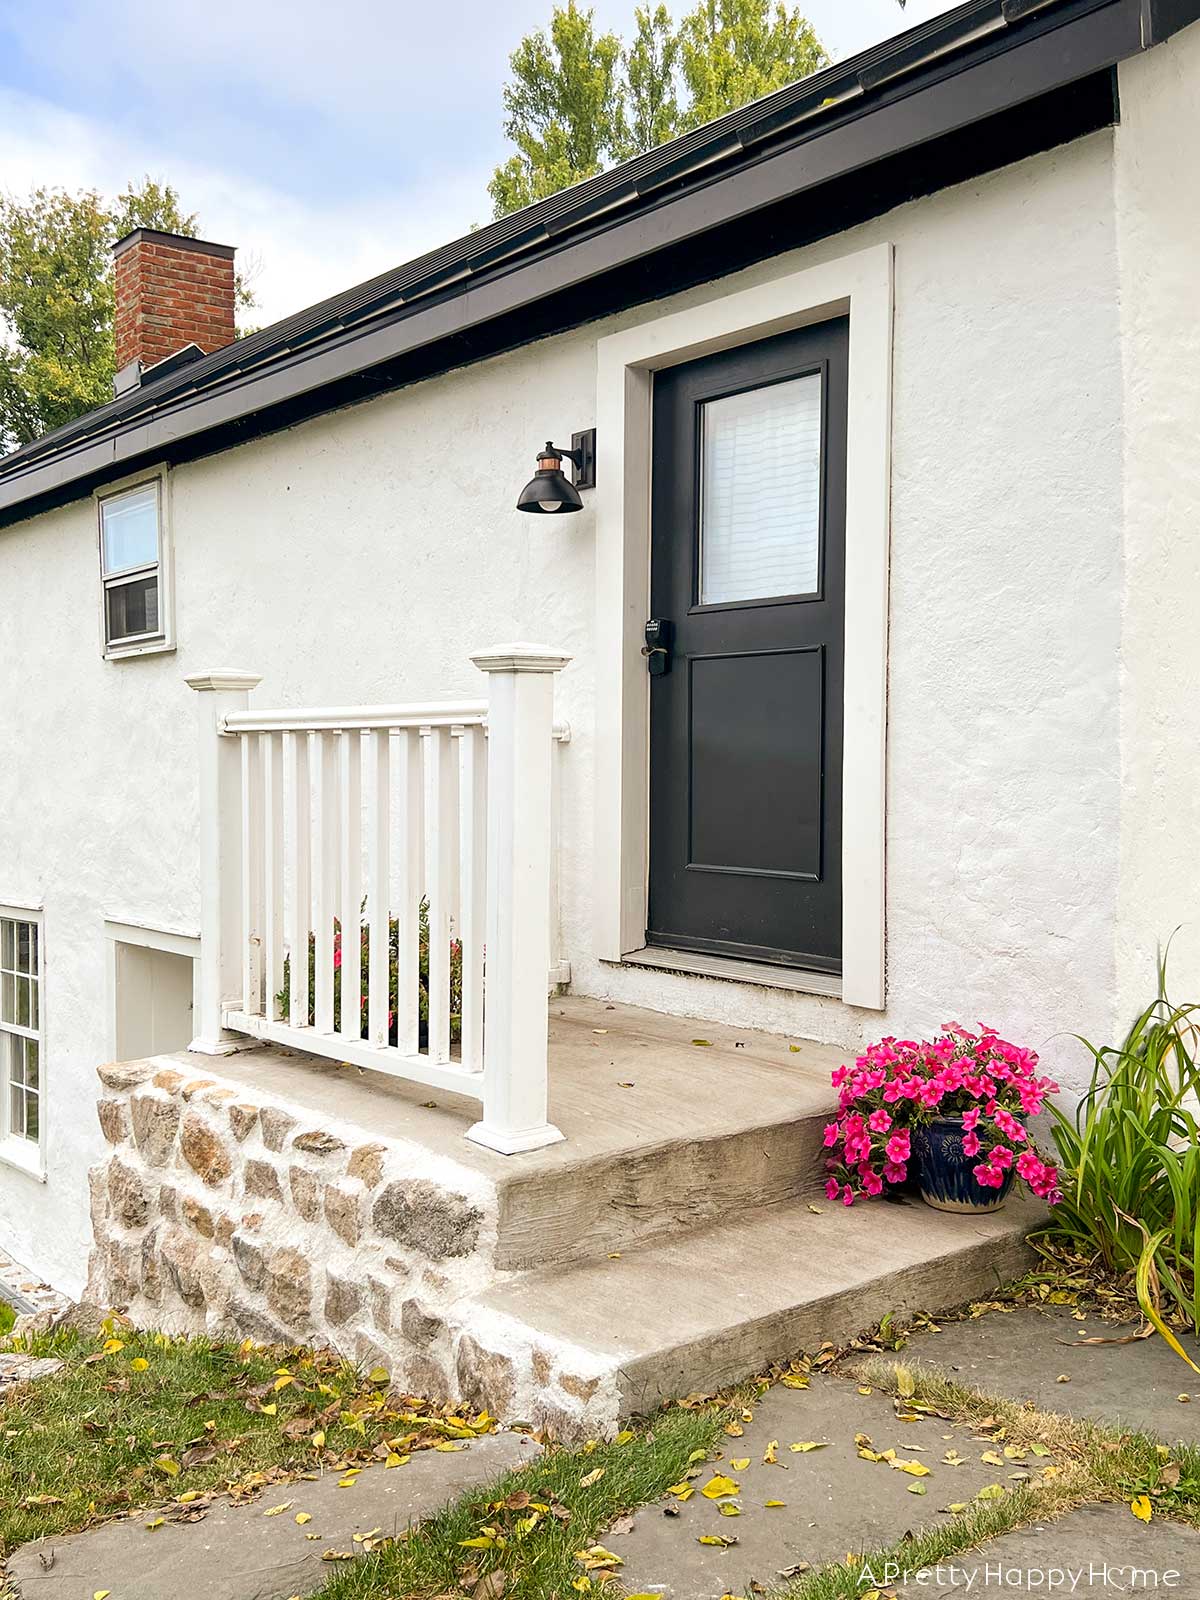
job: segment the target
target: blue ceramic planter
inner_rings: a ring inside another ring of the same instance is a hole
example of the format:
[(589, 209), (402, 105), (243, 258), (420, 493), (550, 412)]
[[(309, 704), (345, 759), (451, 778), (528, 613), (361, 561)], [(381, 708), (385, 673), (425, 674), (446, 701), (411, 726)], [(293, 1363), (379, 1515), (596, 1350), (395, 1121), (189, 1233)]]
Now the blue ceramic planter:
[(981, 1185), (974, 1176), (973, 1169), (979, 1162), (980, 1156), (967, 1156), (963, 1150), (963, 1132), (961, 1115), (935, 1119), (914, 1129), (914, 1147), (917, 1157), (920, 1192), (925, 1202), (936, 1209), (954, 1212), (992, 1212), (1003, 1207), (1012, 1186), (1015, 1171), (1009, 1168), (1002, 1187), (998, 1189)]

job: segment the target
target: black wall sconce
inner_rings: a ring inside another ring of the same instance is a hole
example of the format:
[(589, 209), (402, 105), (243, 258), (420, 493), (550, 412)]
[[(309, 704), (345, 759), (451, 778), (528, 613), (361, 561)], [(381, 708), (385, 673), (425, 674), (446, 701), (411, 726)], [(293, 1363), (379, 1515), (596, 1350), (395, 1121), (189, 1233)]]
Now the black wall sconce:
[[(596, 429), (572, 434), (572, 448), (555, 447), (549, 440), (537, 456), (537, 472), (520, 493), (517, 503), (518, 510), (536, 514), (558, 514), (580, 511), (583, 503), (578, 490), (595, 487), (595, 463)], [(561, 470), (564, 457), (572, 462), (572, 481), (568, 481)]]

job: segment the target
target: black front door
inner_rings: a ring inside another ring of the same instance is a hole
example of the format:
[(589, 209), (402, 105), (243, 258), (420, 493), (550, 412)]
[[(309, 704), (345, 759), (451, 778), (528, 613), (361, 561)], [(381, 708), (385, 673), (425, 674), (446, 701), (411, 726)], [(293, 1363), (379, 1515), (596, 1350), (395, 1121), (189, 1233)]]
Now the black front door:
[(649, 943), (835, 972), (841, 967), (841, 804), (845, 486), (848, 324), (843, 318), (672, 368), (655, 376), (651, 604), (652, 617), (668, 623), (669, 655), (647, 658), (669, 669), (651, 676)]

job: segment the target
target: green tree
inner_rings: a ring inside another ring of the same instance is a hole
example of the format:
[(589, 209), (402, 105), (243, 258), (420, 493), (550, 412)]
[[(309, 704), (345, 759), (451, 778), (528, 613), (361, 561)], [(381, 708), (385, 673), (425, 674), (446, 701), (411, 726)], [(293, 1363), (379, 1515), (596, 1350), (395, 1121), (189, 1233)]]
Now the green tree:
[[(182, 211), (176, 190), (146, 177), (140, 186), (130, 185), (110, 203), (92, 190), (73, 194), (59, 189), (38, 188), (24, 200), (0, 197), (0, 453), (12, 450), (111, 399), (115, 366), (114, 299), (110, 251), (114, 242), (138, 225), (195, 237), (198, 218)], [(248, 287), (239, 283), (239, 304), (254, 303)]]
[(569, 0), (565, 8), (555, 6), (548, 34), (540, 30), (524, 38), (510, 59), (512, 75), (504, 90), (505, 131), (517, 152), (495, 170), (489, 189), (497, 218), (595, 174), (609, 164), (644, 151), (828, 64), (828, 56), (811, 26), (798, 11), (779, 0), (700, 0), (676, 27), (664, 4), (636, 8), (632, 41), (625, 45), (612, 33), (596, 35), (592, 14)]
[(680, 125), (684, 132), (801, 78), (828, 64), (828, 57), (811, 25), (797, 12), (778, 2), (772, 7), (767, 0), (705, 0), (684, 18), (679, 31), (680, 63), (689, 103)]
[(516, 145), (516, 153), (494, 172), (489, 188), (498, 217), (597, 173), (619, 138), (620, 96), (618, 77), (620, 42), (614, 34), (595, 35), (592, 11), (581, 12), (572, 0), (565, 8), (555, 8), (548, 35), (540, 30), (524, 38), (510, 59), (513, 76), (504, 89), (505, 134)]

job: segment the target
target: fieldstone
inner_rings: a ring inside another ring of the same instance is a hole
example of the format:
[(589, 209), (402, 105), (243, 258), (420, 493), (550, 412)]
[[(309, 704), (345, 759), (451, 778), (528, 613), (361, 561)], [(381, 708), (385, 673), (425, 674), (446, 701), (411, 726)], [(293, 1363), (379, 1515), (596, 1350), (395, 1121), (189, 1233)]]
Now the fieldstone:
[(426, 1346), (432, 1343), (442, 1332), (444, 1325), (440, 1318), (423, 1307), (416, 1298), (408, 1298), (402, 1303), (400, 1320), (403, 1337), (410, 1344), (418, 1346)]
[(94, 1235), (98, 1237), (108, 1214), (109, 1205), (108, 1198), (108, 1164), (100, 1164), (90, 1169), (88, 1174), (90, 1218)]
[(382, 1179), (383, 1161), (387, 1147), (377, 1143), (369, 1143), (356, 1148), (351, 1155), (347, 1167), (347, 1176), (359, 1179), (369, 1188), (375, 1188)]
[(52, 1326), (56, 1330), (67, 1330), (75, 1332), (81, 1339), (87, 1340), (95, 1338), (103, 1331), (103, 1325), (108, 1316), (108, 1311), (92, 1301), (83, 1300), (54, 1315)]
[(162, 1287), (162, 1277), (158, 1251), (159, 1228), (155, 1225), (144, 1234), (141, 1244), (141, 1294), (154, 1305), (161, 1301)]
[(392, 1316), (393, 1287), (391, 1283), (371, 1275), (367, 1280), (371, 1304), (372, 1319), (377, 1329), (384, 1334), (393, 1333)]
[(292, 1147), (306, 1153), (326, 1156), (337, 1154), (346, 1148), (344, 1141), (325, 1131), (313, 1130), (298, 1134), (292, 1141)]
[(509, 1357), (498, 1352), (484, 1350), (469, 1334), (463, 1334), (459, 1341), (456, 1357), (456, 1369), (460, 1394), (463, 1400), (480, 1410), (485, 1409), (495, 1416), (502, 1417), (509, 1411), (515, 1394), (516, 1380), (513, 1364)]
[(328, 1274), (324, 1311), (326, 1319), (333, 1326), (342, 1326), (359, 1312), (362, 1302), (362, 1291), (357, 1285)]
[(155, 1073), (152, 1081), (154, 1085), (170, 1094), (175, 1093), (184, 1081), (183, 1075), (171, 1069), (161, 1069)]
[(326, 1218), (330, 1226), (346, 1244), (353, 1248), (357, 1246), (361, 1235), (362, 1223), (362, 1189), (357, 1182), (329, 1184), (325, 1189), (324, 1206)]
[(381, 1367), (390, 1373), (395, 1365), (394, 1357), (383, 1348), (366, 1332), (359, 1330), (354, 1341), (354, 1361), (361, 1371), (369, 1372)]
[(197, 1092), (197, 1098), (207, 1105), (220, 1106), (237, 1095), (237, 1090), (228, 1086), (215, 1086)]
[(285, 1142), (292, 1129), (296, 1126), (296, 1119), (276, 1107), (265, 1106), (260, 1109), (259, 1115), (263, 1140), (268, 1150), (277, 1153), (281, 1152)]
[(0, 1354), (0, 1389), (7, 1384), (26, 1384), (50, 1376), (62, 1369), (65, 1364), (63, 1360), (55, 1358), (33, 1358), (22, 1353)]
[(223, 1319), (231, 1303), (236, 1284), (229, 1255), (221, 1248), (212, 1248), (200, 1258), (199, 1267), (201, 1282), (206, 1308), (212, 1318), (218, 1321)]
[(246, 1194), (279, 1201), (284, 1198), (278, 1175), (275, 1168), (267, 1162), (251, 1158), (246, 1161), (243, 1174), (244, 1190)]
[(308, 1260), (299, 1250), (288, 1247), (275, 1250), (268, 1259), (266, 1270), (266, 1294), (269, 1307), (285, 1324), (298, 1329), (307, 1328), (311, 1315), (311, 1276)]
[(238, 1103), (228, 1106), (228, 1115), (231, 1129), (239, 1143), (244, 1141), (253, 1130), (258, 1120), (258, 1107), (248, 1104)]
[(231, 1241), (234, 1229), (233, 1219), (223, 1213), (214, 1217), (214, 1240), (223, 1247), (228, 1247)]
[(439, 1362), (428, 1354), (419, 1354), (406, 1361), (404, 1369), (404, 1381), (408, 1392), (415, 1396), (440, 1402), (449, 1397), (451, 1385), (448, 1373)]
[(229, 1305), (227, 1316), (243, 1336), (261, 1344), (291, 1344), (292, 1339), (288, 1332), (255, 1308), (235, 1299)]
[(108, 1182), (108, 1193), (113, 1212), (125, 1227), (136, 1228), (143, 1226), (149, 1219), (152, 1203), (152, 1191), (141, 1175), (115, 1156), (109, 1167)]
[(599, 1378), (595, 1377), (586, 1379), (570, 1374), (562, 1374), (559, 1378), (559, 1385), (564, 1392), (586, 1404), (595, 1394), (599, 1386)]
[(107, 1272), (109, 1288), (109, 1298), (114, 1306), (124, 1309), (133, 1301), (139, 1292), (141, 1283), (141, 1262), (140, 1245), (124, 1239), (112, 1239), (107, 1244)]
[(176, 1102), (157, 1094), (143, 1093), (134, 1096), (130, 1103), (134, 1139), (141, 1154), (150, 1166), (164, 1166), (172, 1153), (180, 1121), (181, 1109)]
[(552, 1374), (552, 1362), (550, 1356), (543, 1350), (535, 1348), (532, 1353), (531, 1362), (533, 1374), (536, 1384), (541, 1388), (549, 1387)]
[(97, 1116), (103, 1135), (108, 1142), (115, 1145), (129, 1138), (130, 1128), (128, 1112), (125, 1101), (102, 1099), (97, 1104)]
[(538, 1398), (534, 1403), (531, 1420), (538, 1432), (561, 1444), (574, 1445), (582, 1442), (588, 1433), (588, 1428), (580, 1417), (544, 1398)]
[(232, 1172), (232, 1159), (217, 1133), (197, 1114), (190, 1112), (183, 1117), (179, 1141), (182, 1156), (207, 1185), (214, 1187), (226, 1181)]
[(293, 1203), (297, 1212), (306, 1222), (315, 1222), (321, 1214), (321, 1182), (315, 1175), (302, 1167), (292, 1166), (289, 1172), (289, 1182)]
[(110, 1063), (100, 1066), (97, 1070), (98, 1075), (105, 1086), (116, 1091), (128, 1091), (151, 1078), (156, 1069), (148, 1061), (127, 1061)]
[(198, 1239), (175, 1226), (168, 1232), (163, 1241), (161, 1255), (166, 1277), (185, 1304), (197, 1309), (204, 1307), (204, 1294), (200, 1268), (201, 1247)]
[(388, 1185), (376, 1199), (373, 1211), (374, 1228), (388, 1238), (436, 1260), (469, 1255), (476, 1249), (483, 1214), (463, 1196), (440, 1188), (426, 1179), (396, 1181)]
[(262, 1245), (239, 1231), (234, 1231), (231, 1241), (231, 1247), (233, 1258), (242, 1277), (249, 1288), (255, 1291), (261, 1291), (266, 1280), (266, 1252)]
[(209, 1209), (191, 1196), (184, 1196), (181, 1208), (183, 1221), (204, 1237), (210, 1239), (214, 1237), (214, 1222), (212, 1213)]
[(205, 1078), (200, 1078), (191, 1080), (184, 1084), (181, 1093), (184, 1100), (189, 1102), (196, 1096), (206, 1089), (217, 1087), (214, 1080)]
[(164, 1183), (160, 1187), (158, 1197), (158, 1207), (160, 1215), (166, 1220), (171, 1221), (177, 1220), (177, 1207), (178, 1197), (177, 1190), (172, 1186)]

